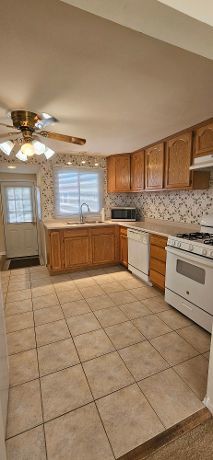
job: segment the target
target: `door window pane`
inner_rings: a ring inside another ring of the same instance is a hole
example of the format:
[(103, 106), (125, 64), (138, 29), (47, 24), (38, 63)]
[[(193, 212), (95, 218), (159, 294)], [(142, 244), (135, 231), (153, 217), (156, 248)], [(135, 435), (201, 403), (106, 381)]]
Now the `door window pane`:
[(7, 215), (6, 217), (7, 223), (25, 223), (33, 221), (33, 214), (32, 191), (32, 187), (16, 187), (5, 187), (5, 195)]

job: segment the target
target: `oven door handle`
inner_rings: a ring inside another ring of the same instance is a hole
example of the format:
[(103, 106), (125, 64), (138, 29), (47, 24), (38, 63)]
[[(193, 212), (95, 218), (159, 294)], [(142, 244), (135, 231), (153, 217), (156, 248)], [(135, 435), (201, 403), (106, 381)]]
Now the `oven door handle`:
[(187, 253), (186, 251), (178, 249), (173, 248), (169, 246), (170, 247), (166, 247), (166, 251), (169, 253), (173, 254), (178, 257), (182, 260), (185, 260), (192, 263), (194, 262), (196, 264), (200, 266), (206, 267), (213, 268), (213, 260), (197, 255), (191, 253)]

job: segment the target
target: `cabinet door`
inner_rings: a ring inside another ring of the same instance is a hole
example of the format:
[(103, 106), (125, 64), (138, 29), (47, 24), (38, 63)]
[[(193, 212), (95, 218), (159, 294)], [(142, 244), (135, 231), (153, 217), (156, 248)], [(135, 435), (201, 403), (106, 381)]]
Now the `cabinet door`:
[(110, 192), (115, 192), (115, 156), (111, 156), (107, 158), (107, 190), (110, 194)]
[(80, 229), (78, 230), (69, 230), (64, 232), (64, 247), (63, 251), (64, 259), (64, 266), (67, 270), (67, 268), (71, 268), (85, 266), (91, 264), (91, 260), (90, 241), (89, 234), (88, 230), (84, 229)]
[(213, 123), (212, 123), (199, 128), (195, 131), (195, 151), (194, 156), (199, 156), (206, 155), (213, 152)]
[(144, 188), (144, 152), (143, 150), (139, 152), (135, 152), (131, 154), (131, 191), (142, 191)]
[(50, 231), (49, 234), (49, 242), (48, 246), (49, 254), (49, 265), (51, 270), (61, 270), (62, 266), (61, 257), (61, 232), (59, 231)]
[(127, 229), (120, 229), (120, 263), (126, 267), (128, 267), (128, 244), (127, 233)]
[(117, 229), (114, 227), (106, 227), (104, 230), (102, 226), (102, 228), (92, 229), (91, 233), (92, 243), (92, 264), (104, 264), (117, 262), (119, 257), (118, 252), (118, 242)]
[(87, 237), (73, 237), (69, 238), (64, 239), (64, 264), (65, 268), (71, 268), (77, 266), (85, 266), (90, 264), (89, 243), (89, 238)]
[(124, 154), (120, 155), (115, 155), (115, 184), (115, 191), (118, 192), (125, 192), (130, 191), (130, 154)]
[(169, 189), (176, 188), (185, 188), (190, 187), (191, 183), (191, 177), (190, 173), (189, 168), (191, 164), (192, 144), (192, 133), (190, 132), (178, 136), (168, 141), (166, 145), (166, 158), (165, 181), (165, 188)]
[(164, 185), (164, 144), (160, 143), (149, 148), (145, 150), (145, 188), (150, 190), (155, 189), (162, 189)]

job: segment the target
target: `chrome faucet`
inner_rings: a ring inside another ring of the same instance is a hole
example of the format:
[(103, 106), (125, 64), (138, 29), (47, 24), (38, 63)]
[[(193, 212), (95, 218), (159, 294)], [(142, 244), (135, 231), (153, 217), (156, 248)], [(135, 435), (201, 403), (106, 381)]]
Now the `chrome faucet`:
[(80, 223), (84, 224), (82, 223), (84, 223), (84, 218), (82, 208), (83, 206), (87, 206), (88, 212), (90, 212), (90, 210), (89, 205), (85, 202), (83, 202), (80, 206)]

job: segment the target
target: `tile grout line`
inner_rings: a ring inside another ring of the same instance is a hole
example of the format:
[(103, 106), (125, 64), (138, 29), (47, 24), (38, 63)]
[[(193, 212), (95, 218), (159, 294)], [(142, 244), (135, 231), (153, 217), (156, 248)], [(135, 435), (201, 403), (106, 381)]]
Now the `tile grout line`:
[[(67, 319), (64, 314), (64, 312), (63, 311), (64, 318), (69, 331), (71, 337), (75, 347), (78, 356), (78, 351), (77, 351), (75, 343), (73, 339), (74, 338), (71, 333), (69, 329), (69, 327), (67, 323)], [(133, 375), (132, 376), (133, 378), (140, 390), (148, 402), (151, 407), (152, 407), (150, 403), (145, 396), (142, 391), (138, 384)], [(118, 349), (115, 349), (115, 351), (112, 351), (108, 353), (107, 354), (116, 352), (120, 357)], [(91, 309), (90, 304), (89, 307), (92, 314), (94, 314), (98, 321), (100, 323), (94, 312)], [(104, 329), (104, 327), (100, 324), (102, 330), (107, 334), (107, 333)], [(130, 374), (132, 374), (131, 373), (124, 362), (124, 364)], [(83, 362), (80, 360), (81, 367), (83, 368)], [(128, 317), (127, 321), (130, 321), (132, 324), (132, 319), (129, 319)], [(88, 381), (87, 381), (92, 395), (93, 395)], [(114, 305), (117, 307), (121, 310), (119, 305)], [(109, 337), (108, 337), (112, 344), (114, 348), (114, 345), (112, 341), (111, 341)], [(95, 357), (90, 360), (87, 361), (90, 361), (94, 359), (97, 359), (97, 357)], [(93, 398), (94, 403), (96, 404), (96, 400)], [(67, 339), (61, 339), (58, 341), (62, 341)], [(149, 339), (144, 338), (149, 342), (150, 344)], [(199, 353), (199, 355), (202, 355), (204, 353)], [(124, 322), (120, 323), (116, 323), (119, 324), (123, 324)], [(33, 318), (34, 316), (34, 309), (33, 311)], [(34, 331), (35, 329), (35, 322), (34, 324)], [(106, 353), (100, 356), (100, 357), (105, 355)], [(115, 391), (115, 392), (120, 390), (120, 389), (116, 390)], [(156, 414), (159, 419), (161, 418)], [(104, 426), (102, 420), (101, 421), (103, 426)], [(62, 308), (62, 306), (60, 303), (60, 307)], [(154, 313), (151, 313), (151, 315), (154, 315)], [(137, 330), (137, 328), (134, 324), (134, 326)], [(128, 346), (131, 346), (135, 344), (132, 344)], [(38, 367), (39, 365), (39, 359), (38, 361)], [(80, 315), (74, 315), (77, 316), (82, 316)], [(45, 344), (47, 345), (42, 345), (45, 346), (50, 344)], [(190, 358), (185, 361), (192, 359)], [(109, 396), (107, 395), (106, 395), (102, 397)], [(97, 400), (100, 399), (102, 398), (97, 398)], [(65, 415), (63, 414), (58, 417)], [(37, 348), (36, 346), (36, 352), (37, 350), (38, 346)], [(160, 354), (158, 350), (156, 351)], [(165, 360), (166, 362), (165, 358), (161, 357)], [(140, 302), (140, 300), (136, 299), (137, 300)], [(45, 324), (49, 324), (51, 323), (47, 323)], [(112, 326), (108, 326), (106, 327), (110, 327)], [(73, 366), (69, 366), (67, 367), (71, 367)], [(163, 371), (159, 371), (159, 373), (161, 372)], [(85, 374), (86, 380), (87, 378)], [(133, 384), (131, 384), (130, 385), (126, 385), (129, 386)], [(114, 393), (114, 392), (110, 393), (110, 394)], [(30, 430), (26, 430), (24, 431), (28, 431)], [(139, 332), (141, 333), (140, 329)], [(151, 345), (155, 348), (152, 344)], [(60, 372), (60, 369), (59, 371), (56, 372)], [(86, 406), (84, 405), (85, 406), (80, 406), (82, 407)], [(71, 412), (70, 410), (68, 413)], [(108, 295), (107, 292), (106, 295)], [(86, 301), (88, 300), (86, 299), (85, 299)], [(183, 362), (179, 363), (182, 364), (182, 363)], [(170, 366), (171, 368), (173, 367), (171, 366)], [(122, 388), (126, 388), (126, 386), (125, 387)], [(83, 334), (78, 334), (81, 335)], [(54, 343), (56, 342), (51, 342)], [(141, 342), (136, 342), (139, 343)], [(127, 347), (122, 347), (125, 348)], [(41, 388), (40, 391), (41, 393)], [(99, 416), (100, 418), (100, 413)], [(112, 306), (111, 308), (113, 308)], [(18, 330), (17, 332), (19, 332)], [(163, 335), (165, 335), (164, 333)], [(86, 360), (85, 362), (87, 362)], [(142, 380), (144, 380), (143, 378)], [(90, 404), (89, 402), (88, 404)], [(56, 418), (58, 418), (57, 416)], [(38, 426), (40, 426), (39, 424)], [(31, 427), (30, 429), (32, 429)], [(57, 297), (57, 294), (56, 295)], [(37, 345), (37, 342), (36, 343)], [(40, 378), (39, 379), (40, 381)], [(96, 406), (97, 408), (97, 405)], [(98, 411), (98, 408), (97, 409)], [(108, 436), (107, 437), (108, 439)]]
[[(68, 328), (70, 335), (73, 341), (74, 346), (78, 357), (81, 368), (83, 372), (89, 389), (92, 397), (92, 399), (96, 407), (95, 401), (92, 390), (91, 389), (87, 376), (85, 371), (81, 360), (80, 357), (79, 353), (74, 340), (73, 339), (72, 335), (69, 329), (69, 327), (67, 323), (65, 315), (64, 314), (64, 319)], [(113, 451), (111, 443), (107, 434), (103, 423), (101, 418), (101, 420), (102, 426), (107, 437), (107, 439), (113, 455), (115, 458), (114, 454), (114, 451)], [(84, 407), (85, 407), (85, 405), (81, 406)], [(98, 413), (99, 415), (99, 412)]]
[(48, 460), (47, 449), (46, 436), (44, 426), (44, 411), (43, 400), (41, 384), (40, 371), (39, 359), (38, 355), (37, 338), (35, 326), (34, 310), (33, 312), (34, 329), (36, 348), (37, 361), (38, 369), (38, 374), (39, 386), (41, 405), (42, 423), (43, 432), (45, 449), (46, 457)]

